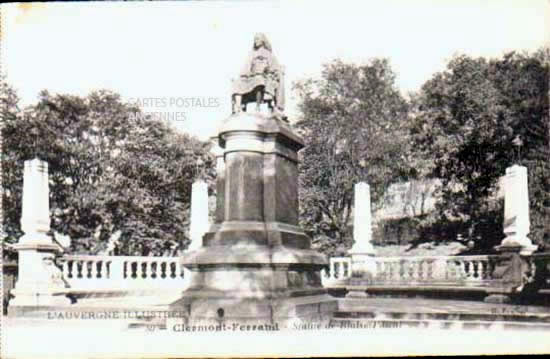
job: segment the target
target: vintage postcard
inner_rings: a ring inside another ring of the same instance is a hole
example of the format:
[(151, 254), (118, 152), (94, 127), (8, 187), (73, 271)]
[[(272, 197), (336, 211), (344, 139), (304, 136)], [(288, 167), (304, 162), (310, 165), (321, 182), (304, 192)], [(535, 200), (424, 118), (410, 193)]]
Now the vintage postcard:
[(1, 358), (136, 358), (382, 356), (514, 354), (549, 353), (550, 317), (550, 0), (451, 0), (283, 1), (223, 1), (10, 3), (1, 5), (0, 77), (2, 289)]

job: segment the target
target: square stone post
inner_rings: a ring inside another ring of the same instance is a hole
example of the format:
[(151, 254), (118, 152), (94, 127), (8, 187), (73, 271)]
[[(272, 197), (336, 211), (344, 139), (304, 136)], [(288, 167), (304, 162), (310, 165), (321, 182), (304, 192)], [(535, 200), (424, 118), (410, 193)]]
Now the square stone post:
[(219, 140), (217, 136), (210, 139), (213, 144), (211, 151), (214, 155), (216, 159), (216, 207), (213, 226), (216, 226), (210, 230), (215, 233), (217, 226), (224, 221), (224, 217), (225, 189), (225, 165), (224, 150), (220, 147)]
[(505, 237), (501, 243), (496, 249), (502, 252), (516, 252), (522, 255), (531, 255), (537, 248), (527, 236), (530, 231), (528, 185), (527, 168), (523, 166), (515, 165), (506, 169), (505, 184), (505, 197), (504, 220), (503, 230)]
[(492, 278), (499, 279), (502, 284), (496, 288), (488, 289), (489, 296), (484, 299), (488, 303), (505, 303), (510, 301), (510, 294), (521, 291), (525, 283), (524, 273), (529, 270), (529, 264), (525, 257), (531, 255), (537, 248), (527, 236), (530, 231), (528, 187), (527, 167), (514, 165), (506, 169), (506, 175), (504, 179), (505, 201), (503, 231), (505, 236), (500, 245), (494, 249), (502, 253), (502, 258), (496, 266)]
[(15, 297), (10, 303), (9, 314), (13, 315), (46, 307), (70, 304), (70, 300), (65, 296), (66, 283), (62, 280), (62, 272), (54, 263), (55, 256), (62, 251), (61, 247), (53, 242), (51, 237), (46, 234), (50, 229), (49, 202), (48, 164), (38, 159), (25, 161), (24, 168), (23, 201), (21, 224), (24, 234), (14, 247), (18, 252), (18, 278), (12, 293)]
[(191, 242), (188, 249), (193, 251), (201, 247), (203, 235), (208, 231), (209, 222), (208, 217), (208, 188), (207, 183), (201, 180), (198, 180), (192, 184), (191, 208), (190, 234)]
[(349, 291), (347, 297), (367, 297), (366, 290), (353, 291), (353, 286), (364, 286), (370, 283), (376, 274), (376, 266), (374, 258), (375, 252), (372, 242), (372, 220), (370, 191), (370, 187), (366, 182), (361, 182), (354, 185), (354, 231), (353, 229), (354, 244), (349, 253), (351, 257), (351, 277), (349, 283), (351, 286)]

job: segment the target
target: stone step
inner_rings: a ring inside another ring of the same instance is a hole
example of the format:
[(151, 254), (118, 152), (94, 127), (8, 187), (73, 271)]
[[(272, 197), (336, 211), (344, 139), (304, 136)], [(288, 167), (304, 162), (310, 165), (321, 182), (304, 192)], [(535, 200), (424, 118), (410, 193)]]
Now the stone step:
[(489, 313), (463, 312), (459, 313), (431, 312), (408, 312), (388, 311), (384, 312), (366, 311), (339, 311), (334, 313), (334, 319), (346, 320), (361, 319), (384, 320), (424, 320), (447, 321), (466, 321), (503, 322), (543, 323), (550, 325), (550, 314), (536, 313), (517, 314), (511, 313), (506, 314), (504, 313), (495, 314)]
[(542, 330), (546, 331), (550, 330), (550, 323), (544, 322), (499, 321), (495, 320), (491, 321), (458, 320), (416, 319), (355, 319), (333, 318), (330, 323), (331, 327), (338, 329), (434, 329), (438, 330), (447, 329), (470, 330)]

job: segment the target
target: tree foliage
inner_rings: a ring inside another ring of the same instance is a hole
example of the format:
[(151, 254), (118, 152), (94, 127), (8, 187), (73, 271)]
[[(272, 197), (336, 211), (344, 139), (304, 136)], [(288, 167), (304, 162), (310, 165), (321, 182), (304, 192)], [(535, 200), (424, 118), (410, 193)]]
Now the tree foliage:
[(36, 105), (27, 108), (18, 115), (13, 111), (4, 119), (2, 156), (4, 191), (3, 195), (5, 212), (4, 229), (12, 241), (22, 234), (20, 228), (23, 161), (37, 157), (49, 162), (51, 227), (54, 231), (72, 237), (72, 250), (84, 253), (95, 253), (104, 249), (110, 236), (118, 230), (122, 233), (118, 247), (119, 254), (150, 255), (172, 254), (186, 247), (189, 241), (186, 234), (188, 224), (191, 183), (197, 175), (196, 161), (200, 157), (207, 168), (213, 168), (207, 145), (187, 135), (177, 133), (165, 123), (145, 116), (133, 105), (123, 102), (118, 95), (108, 91), (93, 92), (89, 96), (53, 95), (43, 91)]
[(406, 140), (407, 103), (395, 87), (395, 75), (386, 59), (375, 59), (366, 64), (358, 65), (334, 61), (324, 66), (321, 79), (309, 79), (294, 84), (300, 99), (299, 108), (302, 115), (296, 126), (305, 138), (307, 146), (301, 152), (300, 175), (300, 208), (302, 225), (313, 238), (314, 245), (326, 254), (338, 254), (353, 245), (349, 224), (352, 217), (353, 201), (353, 185), (364, 180), (371, 185), (371, 196), (374, 203), (380, 200), (385, 190), (390, 183), (408, 174), (405, 155), (407, 147)]
[(424, 84), (416, 101), (416, 114), (412, 128), (412, 134), (415, 141), (415, 156), (429, 158), (434, 163), (428, 176), (442, 179), (441, 198), (439, 205), (440, 220), (461, 224), (455, 231), (469, 240), (474, 240), (479, 247), (490, 248), (502, 239), (502, 202), (497, 200), (498, 180), (513, 163), (519, 163), (528, 167), (532, 226), (531, 238), (540, 243), (548, 238), (550, 184), (549, 179), (548, 99), (547, 54), (541, 51), (535, 54), (509, 53), (498, 59), (473, 58), (465, 55), (457, 56), (449, 62), (445, 71), (437, 73)]

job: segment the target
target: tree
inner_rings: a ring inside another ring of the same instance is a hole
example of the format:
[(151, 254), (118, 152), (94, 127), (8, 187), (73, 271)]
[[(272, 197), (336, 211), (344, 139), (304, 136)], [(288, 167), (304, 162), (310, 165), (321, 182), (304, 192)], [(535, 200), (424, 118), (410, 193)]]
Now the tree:
[(386, 59), (375, 59), (364, 65), (347, 64), (337, 60), (324, 66), (321, 79), (308, 79), (295, 84), (300, 100), (301, 118), (296, 125), (306, 141), (306, 148), (300, 152), (300, 211), (302, 225), (313, 239), (313, 245), (328, 254), (337, 254), (352, 246), (351, 230), (349, 226), (353, 207), (353, 185), (361, 180), (370, 183), (373, 203), (379, 201), (390, 183), (407, 176), (409, 170), (405, 164), (407, 103), (395, 87), (395, 75)]
[(212, 168), (212, 158), (208, 152), (208, 145), (184, 134), (175, 133), (167, 124), (144, 115), (133, 105), (122, 102), (118, 95), (107, 91), (94, 92), (84, 98), (67, 95), (51, 95), (44, 90), (37, 104), (26, 109), (23, 115), (14, 118), (4, 126), (3, 164), (5, 169), (4, 177), (4, 207), (8, 213), (4, 227), (12, 239), (20, 236), (19, 220), (21, 212), (22, 167), (24, 160), (39, 157), (49, 163), (50, 179), (50, 205), (52, 230), (73, 238), (72, 249), (77, 252), (95, 253), (105, 248), (107, 241), (115, 231), (122, 233), (118, 247), (119, 254), (150, 255), (172, 254), (186, 247), (189, 241), (186, 234), (188, 224), (191, 183), (197, 175), (196, 160), (201, 157), (207, 168)]
[[(4, 140), (4, 129), (7, 123), (11, 123), (15, 121), (18, 108), (19, 99), (13, 88), (6, 82), (4, 77), (0, 77), (0, 148), (3, 148)], [(0, 197), (0, 220), (4, 221), (7, 217), (9, 219), (4, 222), (6, 223), (10, 223), (9, 218), (10, 212), (4, 210), (4, 205), (6, 202), (5, 194), (10, 195), (9, 191), (4, 190)], [(6, 169), (2, 160), (0, 163), (0, 188), (5, 189)], [(3, 243), (8, 236), (9, 231), (6, 232), (4, 226), (0, 226), (0, 237)], [(4, 248), (3, 252), (4, 256), (14, 256), (15, 253)]]
[[(446, 70), (436, 74), (422, 86), (417, 102), (419, 106), (412, 127), (416, 156), (422, 156), (433, 161), (432, 171), (426, 176), (442, 179), (441, 200), (439, 204), (440, 220), (463, 223), (456, 230), (467, 239), (476, 241), (476, 246), (488, 249), (499, 243), (502, 237), (502, 220), (494, 220), (502, 215), (502, 203), (496, 199), (499, 178), (505, 173), (506, 167), (518, 162), (528, 167), (530, 192), (532, 225), (532, 238), (539, 243), (544, 238), (543, 222), (548, 223), (548, 196), (550, 192), (548, 181), (548, 145), (547, 70), (541, 53), (533, 55), (510, 53), (499, 59), (472, 58), (464, 55), (456, 57), (449, 62)], [(520, 139), (523, 145), (520, 150), (513, 145)]]

